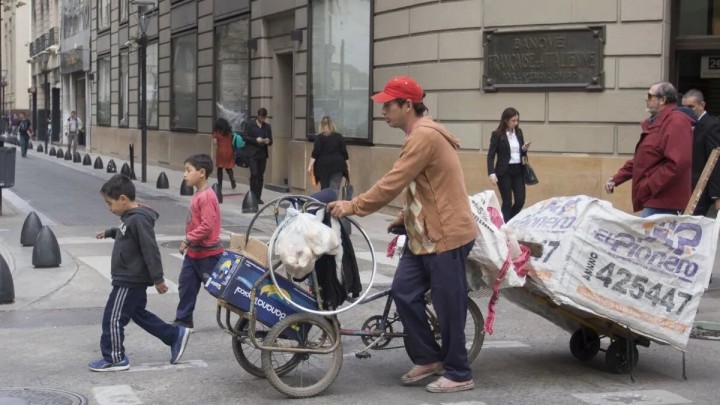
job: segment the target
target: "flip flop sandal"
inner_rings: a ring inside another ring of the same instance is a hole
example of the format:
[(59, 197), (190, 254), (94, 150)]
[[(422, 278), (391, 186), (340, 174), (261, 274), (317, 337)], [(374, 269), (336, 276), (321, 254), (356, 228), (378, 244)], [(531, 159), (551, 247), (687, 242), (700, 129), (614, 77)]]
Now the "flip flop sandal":
[(433, 382), (429, 384), (425, 387), (428, 392), (437, 393), (450, 393), (471, 390), (474, 388), (474, 381), (472, 380), (465, 382), (460, 385), (452, 386), (445, 386), (444, 384), (447, 382), (453, 382), (443, 377), (441, 377)]
[(435, 367), (431, 367), (424, 372), (419, 374), (410, 376), (413, 372), (418, 366), (413, 367), (410, 371), (401, 377), (401, 381), (403, 385), (411, 384), (437, 374), (438, 373), (444, 373), (444, 367), (442, 363), (438, 363)]

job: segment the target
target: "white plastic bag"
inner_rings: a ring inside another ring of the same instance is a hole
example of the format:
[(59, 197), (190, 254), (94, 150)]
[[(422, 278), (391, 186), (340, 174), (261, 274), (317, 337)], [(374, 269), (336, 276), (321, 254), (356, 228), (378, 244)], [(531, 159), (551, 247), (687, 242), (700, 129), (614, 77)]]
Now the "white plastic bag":
[[(482, 278), (486, 285), (492, 287), (499, 278), (500, 288), (515, 287), (522, 287), (525, 282), (524, 270), (513, 263), (522, 257), (522, 251), (513, 232), (503, 225), (500, 206), (494, 191), (485, 191), (470, 197), (471, 210), (478, 227), (478, 235), (474, 246), (469, 253), (468, 262), (472, 262), (468, 268), (468, 279), (471, 289), (475, 290), (479, 289), (478, 277)], [(509, 271), (502, 275), (501, 268), (510, 265)], [(475, 274), (478, 270), (482, 271), (482, 275)]]
[(284, 222), (288, 222), (278, 236), (275, 245), (275, 253), (280, 259), (289, 275), (295, 278), (302, 278), (311, 272), (317, 258), (325, 254), (336, 255), (340, 247), (340, 239), (335, 231), (322, 223), (324, 211), (320, 210), (315, 214), (301, 213), (294, 209), (288, 208)]

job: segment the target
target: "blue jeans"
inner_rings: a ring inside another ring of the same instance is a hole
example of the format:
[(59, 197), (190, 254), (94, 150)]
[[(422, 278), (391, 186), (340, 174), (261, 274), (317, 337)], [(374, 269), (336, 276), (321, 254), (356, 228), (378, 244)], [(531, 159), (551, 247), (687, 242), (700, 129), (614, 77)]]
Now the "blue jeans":
[[(463, 246), (438, 254), (415, 255), (409, 249), (405, 250), (397, 268), (392, 285), (392, 294), (406, 334), (405, 341), (406, 351), (415, 365), (422, 365), (443, 362), (445, 370), (444, 376), (452, 381), (461, 382), (472, 380), (472, 375), (468, 361), (465, 343), (465, 327), (467, 311), (467, 282), (465, 270), (465, 261), (474, 243), (473, 241)], [(438, 345), (430, 328), (422, 297), (431, 288), (432, 303), (440, 324), (441, 346)]]
[(179, 298), (179, 302), (177, 307), (175, 321), (191, 324), (193, 323), (193, 314), (199, 290), (203, 282), (203, 275), (209, 276), (214, 269), (222, 254), (218, 254), (211, 256), (198, 259), (190, 258), (187, 254), (184, 258), (178, 281)]
[(665, 214), (678, 215), (680, 210), (672, 209), (650, 208), (643, 208), (641, 212), (640, 213), (640, 217), (645, 218), (646, 218), (652, 215), (661, 214)]
[(19, 137), (19, 141), (21, 149), (21, 155), (22, 157), (26, 157), (29, 144), (29, 141), (30, 137), (26, 135), (20, 135)]

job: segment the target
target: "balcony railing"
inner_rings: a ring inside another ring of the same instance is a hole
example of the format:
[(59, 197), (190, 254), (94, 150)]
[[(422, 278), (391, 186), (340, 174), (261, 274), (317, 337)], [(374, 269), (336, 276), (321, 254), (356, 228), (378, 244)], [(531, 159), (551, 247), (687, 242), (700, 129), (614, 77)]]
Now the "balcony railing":
[(33, 41), (29, 45), (29, 54), (31, 58), (46, 50), (50, 46), (59, 44), (59, 30), (56, 26), (44, 34), (38, 37)]

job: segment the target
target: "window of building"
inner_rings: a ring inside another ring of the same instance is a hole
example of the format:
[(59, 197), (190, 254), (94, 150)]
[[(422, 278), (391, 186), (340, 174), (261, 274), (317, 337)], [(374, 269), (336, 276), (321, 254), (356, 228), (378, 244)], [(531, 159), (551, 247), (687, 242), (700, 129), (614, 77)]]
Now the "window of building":
[(249, 59), (247, 42), (249, 37), (249, 17), (243, 18), (217, 27), (215, 33), (216, 50), (215, 55), (215, 86), (216, 116), (226, 118), (235, 130), (240, 130), (249, 110)]
[(172, 108), (170, 124), (171, 130), (196, 130), (197, 106), (196, 95), (197, 73), (197, 39), (195, 31), (172, 38), (172, 85), (171, 104)]
[(308, 124), (309, 134), (317, 133), (319, 123), (323, 116), (329, 116), (334, 120), (339, 131), (347, 138), (354, 138), (360, 140), (369, 140), (370, 132), (370, 104), (371, 72), (370, 45), (372, 41), (371, 22), (372, 9), (370, 0), (312, 0), (310, 45), (311, 57), (309, 57), (311, 75), (309, 101), (309, 115), (313, 118)]
[(71, 2), (64, 2), (62, 6), (62, 22), (63, 38), (69, 38), (77, 34), (90, 28), (90, 0), (78, 0)]
[(129, 54), (127, 49), (120, 50), (119, 59), (119, 91), (118, 114), (118, 126), (123, 127), (127, 127), (129, 124)]
[(97, 59), (97, 124), (103, 126), (111, 126), (111, 99), (110, 95), (111, 63), (110, 55), (101, 57)]
[(720, 35), (720, 0), (684, 0), (676, 2), (679, 8), (678, 31), (678, 36), (695, 36)]
[(100, 31), (110, 28), (111, 13), (110, 4), (110, 0), (98, 0), (97, 7), (97, 13), (98, 25), (97, 30)]
[(158, 45), (157, 41), (152, 43), (149, 43), (146, 49), (146, 100), (147, 104), (146, 107), (147, 127), (158, 128), (158, 113), (159, 109), (158, 86)]
[(129, 1), (125, 0), (121, 0), (120, 3), (120, 23), (124, 23), (128, 21), (129, 15)]

